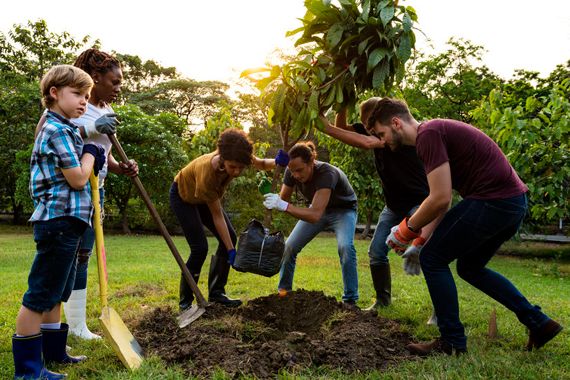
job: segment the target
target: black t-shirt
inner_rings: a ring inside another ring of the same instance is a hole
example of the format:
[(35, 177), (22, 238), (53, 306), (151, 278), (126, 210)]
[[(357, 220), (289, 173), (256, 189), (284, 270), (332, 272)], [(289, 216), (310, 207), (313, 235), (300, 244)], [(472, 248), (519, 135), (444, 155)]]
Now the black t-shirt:
[[(376, 168), (382, 182), (386, 204), (392, 211), (403, 214), (407, 213), (411, 209), (415, 206), (420, 204), (429, 195), (429, 187), (423, 165), (421, 161), (418, 157), (414, 146), (402, 145), (398, 151), (394, 152), (387, 147), (374, 149), (375, 161)], [(358, 134), (369, 135), (361, 123), (356, 123), (351, 126)]]
[(344, 172), (338, 168), (325, 162), (315, 160), (314, 165), (314, 169), (312, 177), (308, 182), (304, 183), (295, 180), (289, 169), (286, 169), (284, 176), (283, 183), (288, 186), (299, 190), (307, 202), (311, 203), (316, 191), (325, 188), (331, 189), (331, 195), (326, 209), (342, 208), (340, 209), (356, 209), (357, 205), (357, 197)]

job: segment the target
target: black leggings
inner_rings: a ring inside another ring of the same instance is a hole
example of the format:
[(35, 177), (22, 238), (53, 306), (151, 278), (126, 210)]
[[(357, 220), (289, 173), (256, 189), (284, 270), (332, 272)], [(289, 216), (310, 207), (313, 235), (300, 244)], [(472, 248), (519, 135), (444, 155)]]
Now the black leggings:
[[(214, 224), (211, 212), (206, 204), (190, 204), (182, 200), (178, 192), (178, 185), (174, 181), (170, 190), (170, 205), (180, 224), (190, 248), (190, 254), (186, 265), (191, 273), (195, 274), (199, 274), (206, 258), (208, 250), (208, 244), (204, 228), (205, 226), (215, 236), (218, 241), (217, 255), (227, 259), (227, 250)], [(237, 239), (235, 231), (226, 212), (222, 210), (232, 242), (235, 246)]]

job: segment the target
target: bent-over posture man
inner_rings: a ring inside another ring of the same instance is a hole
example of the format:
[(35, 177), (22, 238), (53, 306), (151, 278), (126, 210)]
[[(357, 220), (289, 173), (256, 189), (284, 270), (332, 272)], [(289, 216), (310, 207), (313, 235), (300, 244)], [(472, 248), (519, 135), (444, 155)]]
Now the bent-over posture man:
[[(296, 263), (296, 258), (299, 253), (318, 233), (328, 228), (334, 229), (336, 237), (344, 287), (342, 297), (344, 304), (354, 308), (359, 297), (358, 290), (357, 262), (356, 251), (354, 244), (354, 235), (357, 213), (357, 198), (345, 174), (338, 168), (325, 162), (318, 161), (315, 145), (311, 142), (301, 142), (294, 145), (288, 152), (290, 160), (286, 170), (280, 194), (266, 194), (264, 204), (269, 209), (276, 209), (287, 213), (299, 219), (293, 230), (286, 241), (283, 261), (278, 288), (279, 294), (283, 295), (292, 290), (293, 279)], [(309, 207), (297, 207), (289, 203), (292, 193), (296, 187), (310, 205)]]
[[(427, 180), (424, 172), (423, 165), (419, 159), (413, 146), (407, 146), (395, 152), (384, 146), (383, 141), (367, 132), (367, 121), (374, 107), (381, 98), (373, 97), (361, 103), (360, 108), (361, 123), (347, 124), (346, 109), (336, 115), (335, 126), (330, 125), (325, 117), (320, 118), (325, 124), (324, 132), (332, 137), (349, 145), (364, 149), (373, 149), (376, 169), (381, 181), (386, 204), (379, 217), (375, 231), (368, 250), (371, 276), (376, 296), (376, 302), (368, 309), (373, 309), (391, 304), (391, 274), (388, 254), (389, 248), (386, 244), (386, 238), (390, 232), (390, 228), (405, 217), (410, 216), (427, 196), (429, 191)], [(420, 274), (420, 267), (418, 255), (404, 255), (404, 268), (407, 274), (416, 275)], [(410, 249), (419, 252), (432, 230), (425, 228), (422, 237), (417, 238)]]
[(459, 276), (515, 313), (520, 321), (529, 329), (529, 340), (526, 349), (540, 348), (562, 330), (562, 326), (543, 313), (539, 306), (531, 304), (509, 280), (486, 266), (499, 247), (516, 233), (527, 211), (527, 186), (523, 183), (498, 146), (485, 134), (471, 125), (456, 120), (438, 119), (420, 123), (415, 120), (404, 102), (396, 99), (384, 98), (378, 102), (369, 120), (369, 124), (377, 136), (384, 140), (394, 151), (405, 145), (415, 145), (426, 170), (430, 193), (415, 213), (393, 228), (387, 240), (388, 244), (397, 250), (404, 250), (413, 239), (420, 235), (422, 227), (446, 212), (452, 196), (452, 189), (456, 189), (464, 199), (447, 212), (422, 250), (420, 261), (436, 313), (441, 337), (429, 343), (410, 344), (407, 348), (414, 354), (426, 355), (433, 352), (456, 353), (467, 352), (467, 340), (459, 315), (457, 289), (448, 265), (455, 259)]

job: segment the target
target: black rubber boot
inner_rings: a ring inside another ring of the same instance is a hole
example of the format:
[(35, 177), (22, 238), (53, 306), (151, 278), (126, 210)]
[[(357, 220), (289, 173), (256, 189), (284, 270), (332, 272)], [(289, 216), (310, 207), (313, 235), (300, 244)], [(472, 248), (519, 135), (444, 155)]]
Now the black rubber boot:
[(213, 255), (211, 259), (210, 269), (208, 281), (209, 287), (209, 296), (208, 301), (221, 304), (228, 307), (237, 307), (241, 305), (242, 301), (238, 299), (232, 299), (226, 296), (225, 291), (225, 286), (227, 282), (230, 268), (230, 264), (227, 262), (228, 258), (217, 255)]
[[(181, 312), (191, 307), (194, 299), (194, 295), (190, 286), (188, 285), (186, 280), (182, 274), (181, 276), (179, 292), (180, 296), (179, 301), (179, 308)], [(191, 273), (191, 277), (192, 276), (196, 284), (198, 283), (199, 279), (199, 273)]]
[(66, 346), (69, 327), (67, 323), (61, 323), (60, 329), (41, 329), (43, 336), (43, 351), (44, 359), (47, 363), (51, 362), (54, 363), (73, 364), (78, 363), (87, 359), (87, 357), (83, 355), (77, 356), (69, 356), (66, 351)]
[(377, 308), (389, 306), (391, 303), (391, 275), (389, 262), (384, 264), (372, 265), (371, 264), (370, 268), (373, 285), (376, 293), (376, 300), (373, 305), (366, 309), (368, 311), (377, 309)]
[(14, 379), (37, 379), (54, 380), (63, 379), (67, 377), (65, 374), (56, 373), (49, 371), (44, 367), (42, 357), (42, 334), (40, 333), (35, 335), (18, 337), (19, 336), (13, 335), (12, 339), (12, 348), (15, 368)]

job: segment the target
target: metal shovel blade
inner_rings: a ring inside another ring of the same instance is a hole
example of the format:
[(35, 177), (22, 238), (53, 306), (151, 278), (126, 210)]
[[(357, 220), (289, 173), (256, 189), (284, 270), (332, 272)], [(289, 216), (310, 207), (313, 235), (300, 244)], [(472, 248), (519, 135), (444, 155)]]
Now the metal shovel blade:
[(132, 370), (140, 367), (143, 360), (141, 347), (115, 310), (109, 307), (103, 307), (100, 318), (101, 324), (105, 333), (105, 336), (110, 343), (124, 365)]
[(192, 305), (191, 307), (183, 311), (176, 319), (180, 328), (184, 328), (200, 317), (206, 310), (206, 309), (197, 305)]

